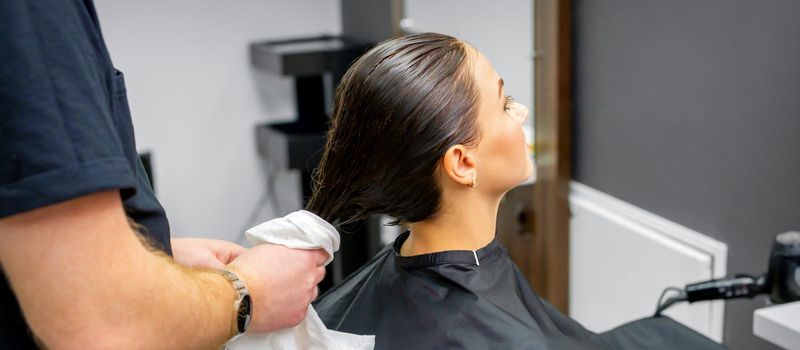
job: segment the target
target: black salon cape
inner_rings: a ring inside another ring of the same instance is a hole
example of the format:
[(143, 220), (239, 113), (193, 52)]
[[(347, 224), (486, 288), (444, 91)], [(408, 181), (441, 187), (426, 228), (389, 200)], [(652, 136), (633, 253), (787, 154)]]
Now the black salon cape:
[(343, 282), (320, 297), (314, 306), (327, 328), (361, 335), (376, 335), (376, 349), (679, 349), (718, 349), (722, 346), (666, 317), (641, 319), (603, 334), (591, 333), (575, 321), (562, 314), (536, 294), (500, 244), (495, 240), (478, 251), (449, 251), (409, 257), (399, 256), (399, 249), (408, 236), (406, 232)]

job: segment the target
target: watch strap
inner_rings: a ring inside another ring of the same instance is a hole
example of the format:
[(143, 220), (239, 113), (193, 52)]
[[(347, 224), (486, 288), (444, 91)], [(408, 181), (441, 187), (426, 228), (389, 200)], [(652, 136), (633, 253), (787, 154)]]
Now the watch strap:
[(235, 332), (235, 336), (232, 340), (246, 332), (251, 319), (252, 309), (250, 295), (243, 281), (234, 273), (228, 270), (221, 269), (216, 271), (228, 281), (229, 281), (237, 293), (237, 297), (234, 303), (235, 319), (235, 323), (233, 327)]

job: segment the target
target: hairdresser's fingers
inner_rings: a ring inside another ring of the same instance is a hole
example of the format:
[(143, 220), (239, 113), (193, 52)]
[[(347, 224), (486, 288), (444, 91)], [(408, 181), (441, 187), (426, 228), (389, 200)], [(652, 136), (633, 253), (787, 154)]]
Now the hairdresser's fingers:
[(324, 266), (319, 266), (318, 268), (317, 266), (316, 277), (316, 284), (318, 284), (324, 279), (326, 272), (326, 270)]
[(217, 244), (215, 254), (219, 260), (221, 262), (226, 265), (233, 261), (240, 255), (247, 251), (247, 249), (237, 244), (231, 242), (216, 240)]
[(315, 260), (317, 266), (324, 266), (325, 263), (329, 257), (327, 253), (324, 249), (317, 249), (312, 251), (314, 255), (314, 262)]

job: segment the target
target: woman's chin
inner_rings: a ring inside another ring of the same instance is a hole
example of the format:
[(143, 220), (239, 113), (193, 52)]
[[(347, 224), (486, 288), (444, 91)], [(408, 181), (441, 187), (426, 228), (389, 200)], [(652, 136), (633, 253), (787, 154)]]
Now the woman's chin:
[(508, 186), (499, 186), (504, 189), (503, 194), (521, 185), (531, 183), (535, 181), (536, 177), (535, 165), (528, 159), (528, 165), (525, 170), (521, 171), (519, 176), (518, 176), (513, 180), (509, 179)]
[(533, 167), (529, 167), (525, 172), (523, 176), (520, 176), (516, 182), (514, 184), (509, 190), (510, 190), (517, 187), (521, 185), (529, 184), (535, 181), (535, 172)]
[(523, 178), (520, 182), (521, 185), (523, 183), (534, 182), (536, 178), (536, 171), (535, 165), (531, 160), (529, 157), (527, 160), (527, 166)]

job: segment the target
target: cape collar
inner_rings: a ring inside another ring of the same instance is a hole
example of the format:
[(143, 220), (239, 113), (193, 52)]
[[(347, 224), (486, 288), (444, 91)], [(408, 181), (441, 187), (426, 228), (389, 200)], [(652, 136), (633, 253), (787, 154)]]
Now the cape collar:
[(412, 256), (400, 256), (400, 249), (409, 236), (411, 231), (406, 231), (398, 236), (393, 245), (393, 253), (398, 266), (409, 268), (415, 268), (446, 264), (466, 264), (479, 266), (490, 258), (502, 251), (502, 247), (499, 243), (496, 237), (487, 245), (475, 251), (469, 250), (452, 250), (425, 254)]

